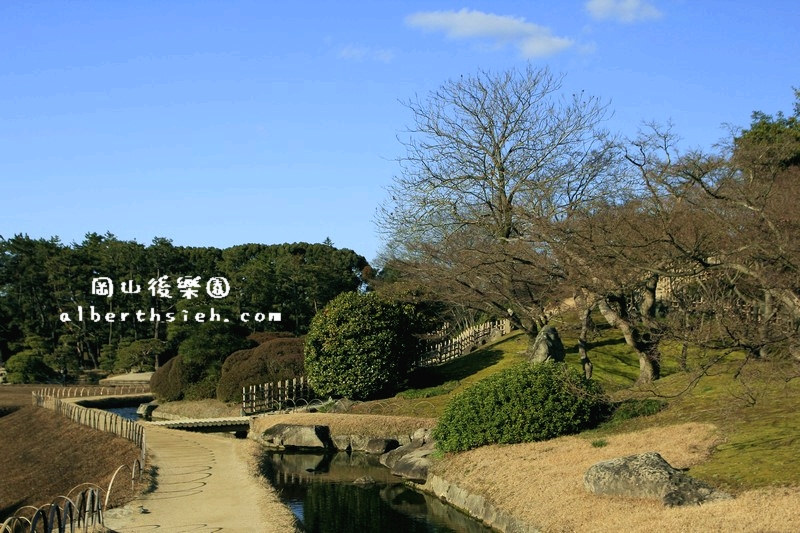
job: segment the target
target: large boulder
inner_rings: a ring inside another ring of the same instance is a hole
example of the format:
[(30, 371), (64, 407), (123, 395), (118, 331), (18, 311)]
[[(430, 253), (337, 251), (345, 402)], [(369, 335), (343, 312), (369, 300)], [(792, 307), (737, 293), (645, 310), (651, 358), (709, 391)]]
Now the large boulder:
[(380, 455), (399, 447), (399, 443), (396, 439), (386, 438), (371, 438), (367, 443), (366, 449), (364, 451), (369, 454)]
[(435, 450), (435, 441), (424, 442), (421, 440), (417, 440), (381, 455), (380, 460), (381, 464), (390, 469), (392, 474), (411, 480), (424, 483), (427, 479), (428, 469), (431, 463), (430, 456)]
[(348, 452), (352, 451), (351, 442), (351, 435), (331, 435), (332, 442), (334, 447), (337, 451)]
[[(335, 434), (331, 436), (332, 445), (337, 451), (356, 452), (361, 452), (378, 455), (383, 454), (401, 445), (400, 438), (384, 437), (374, 437), (366, 435), (348, 434)], [(411, 440), (406, 438), (407, 443)]]
[(276, 424), (265, 431), (261, 436), (260, 441), (265, 445), (269, 447), (284, 449), (328, 449), (333, 447), (328, 426), (318, 425), (310, 425)]
[(152, 415), (153, 411), (159, 407), (159, 403), (153, 400), (152, 402), (140, 404), (137, 408), (137, 415), (146, 420), (149, 421), (152, 419)]
[(647, 452), (597, 463), (588, 469), (584, 477), (584, 487), (590, 492), (597, 494), (659, 499), (666, 505), (673, 506), (692, 504), (700, 504), (705, 502), (731, 498), (730, 495), (717, 491), (708, 485), (687, 475), (683, 472), (674, 468), (656, 452)]
[(548, 361), (560, 362), (564, 360), (565, 356), (565, 349), (558, 333), (555, 327), (551, 325), (547, 325), (540, 330), (534, 342), (534, 344), (528, 351), (528, 359), (534, 363), (542, 363)]

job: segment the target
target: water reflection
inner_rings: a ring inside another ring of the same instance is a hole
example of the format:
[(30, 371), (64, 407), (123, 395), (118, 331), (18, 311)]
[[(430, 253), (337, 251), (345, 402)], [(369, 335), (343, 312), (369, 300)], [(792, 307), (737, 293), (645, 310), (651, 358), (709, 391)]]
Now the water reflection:
[(138, 404), (137, 406), (115, 407), (104, 408), (103, 410), (116, 414), (121, 417), (129, 420), (138, 421), (140, 418), (137, 413)]
[(401, 481), (380, 464), (376, 456), (356, 453), (316, 454), (298, 453), (266, 452), (261, 461), (261, 471), (279, 493), (281, 498), (290, 508), (301, 522), (306, 533), (394, 533), (443, 533), (448, 532), (485, 533), (491, 530), (437, 499), (405, 487)]

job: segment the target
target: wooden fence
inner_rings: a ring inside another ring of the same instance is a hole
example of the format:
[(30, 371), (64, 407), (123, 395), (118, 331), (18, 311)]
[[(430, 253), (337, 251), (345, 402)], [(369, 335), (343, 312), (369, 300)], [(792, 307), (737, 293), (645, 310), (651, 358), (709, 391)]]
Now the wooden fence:
[[(242, 388), (242, 415), (250, 415), (284, 409), (295, 409), (308, 406), (311, 402), (317, 399), (306, 378), (299, 377), (294, 379), (248, 386)], [(425, 343), (421, 349), (416, 364), (420, 366), (431, 366), (443, 363), (467, 354), (487, 342), (494, 336), (500, 337), (511, 332), (510, 320), (500, 320), (482, 324), (468, 329), (453, 338), (433, 343)]]
[(492, 336), (500, 336), (507, 335), (511, 330), (510, 319), (488, 322), (469, 328), (458, 335), (452, 338), (432, 343), (424, 343), (417, 361), (417, 366), (432, 366), (444, 363), (467, 354), (473, 351), (490, 340)]
[(141, 384), (136, 385), (95, 386), (81, 386), (65, 387), (59, 386), (47, 387), (39, 390), (38, 393), (44, 397), (63, 398), (72, 398), (96, 396), (113, 396), (127, 394), (142, 394), (150, 392), (150, 385)]
[(106, 490), (93, 483), (81, 483), (65, 495), (57, 496), (52, 502), (41, 507), (25, 506), (18, 508), (13, 514), (0, 524), (0, 533), (37, 533), (41, 531), (95, 531), (107, 531), (104, 525), (104, 513), (109, 507), (109, 500), (115, 480), (124, 469), (130, 470), (131, 485), (142, 481), (143, 466), (146, 458), (146, 440), (143, 426), (135, 422), (106, 411), (86, 407), (62, 400), (61, 398), (117, 395), (149, 392), (149, 386), (125, 386), (111, 387), (62, 387), (44, 388), (32, 393), (33, 405), (49, 409), (73, 421), (95, 429), (115, 434), (133, 442), (141, 451), (141, 457), (134, 460), (132, 467), (122, 465), (116, 469)]
[(134, 443), (141, 451), (142, 462), (145, 458), (146, 450), (144, 427), (136, 422), (106, 411), (85, 407), (48, 395), (46, 389), (32, 393), (33, 399), (33, 405), (49, 409), (73, 421), (97, 430), (113, 433)]
[(315, 398), (306, 378), (302, 376), (298, 378), (244, 387), (242, 393), (242, 415), (248, 415), (289, 408), (293, 409), (306, 406)]

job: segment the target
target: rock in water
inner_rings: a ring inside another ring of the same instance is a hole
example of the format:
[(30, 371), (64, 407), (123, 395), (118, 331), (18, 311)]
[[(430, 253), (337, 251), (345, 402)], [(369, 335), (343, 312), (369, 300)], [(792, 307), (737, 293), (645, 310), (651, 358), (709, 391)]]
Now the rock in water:
[(374, 478), (370, 476), (363, 476), (353, 481), (353, 484), (360, 486), (371, 486), (375, 484), (376, 482)]
[(560, 362), (564, 360), (565, 356), (565, 349), (558, 333), (555, 327), (551, 325), (547, 325), (540, 330), (534, 342), (533, 346), (528, 352), (528, 357), (531, 362), (536, 363), (542, 363), (548, 361)]
[(588, 469), (584, 477), (584, 487), (591, 493), (618, 496), (661, 499), (665, 505), (674, 506), (702, 503), (715, 500), (730, 499), (730, 495), (716, 490), (704, 483), (689, 476), (683, 472), (672, 467), (657, 452), (647, 452), (597, 463)]

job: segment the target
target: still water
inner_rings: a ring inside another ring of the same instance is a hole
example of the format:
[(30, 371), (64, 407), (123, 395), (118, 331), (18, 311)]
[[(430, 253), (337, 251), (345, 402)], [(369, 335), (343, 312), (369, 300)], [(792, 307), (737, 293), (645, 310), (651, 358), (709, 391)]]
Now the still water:
[[(377, 456), (354, 453), (321, 454), (266, 452), (261, 461), (261, 472), (278, 492), (282, 500), (293, 512), (307, 533), (487, 533), (491, 530), (438, 499), (408, 488), (379, 463)], [(353, 481), (370, 477), (375, 483), (359, 484)]]
[(121, 417), (130, 420), (137, 421), (140, 419), (137, 413), (138, 403), (137, 406), (120, 407), (116, 407), (104, 408), (103, 410), (116, 414)]

